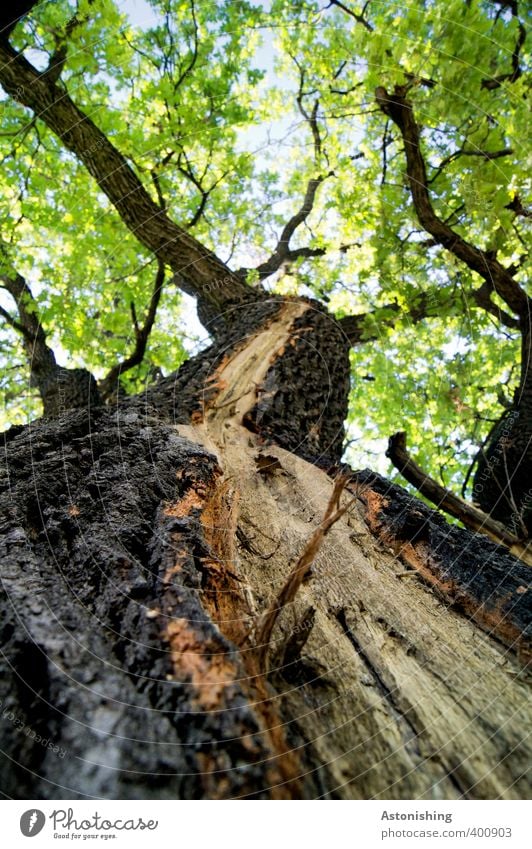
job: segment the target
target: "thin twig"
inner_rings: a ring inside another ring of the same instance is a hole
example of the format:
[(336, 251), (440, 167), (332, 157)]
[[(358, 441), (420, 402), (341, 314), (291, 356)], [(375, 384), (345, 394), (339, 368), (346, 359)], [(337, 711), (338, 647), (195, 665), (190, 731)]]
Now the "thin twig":
[(349, 478), (343, 476), (339, 476), (335, 481), (333, 491), (321, 523), (314, 531), (304, 550), (279, 593), (261, 619), (257, 634), (255, 645), (259, 668), (264, 670), (266, 657), (270, 645), (272, 632), (280, 612), (293, 601), (299, 588), (308, 574), (321, 548), (325, 537), (334, 524), (341, 518), (357, 499), (352, 497), (343, 507), (339, 506), (340, 498)]

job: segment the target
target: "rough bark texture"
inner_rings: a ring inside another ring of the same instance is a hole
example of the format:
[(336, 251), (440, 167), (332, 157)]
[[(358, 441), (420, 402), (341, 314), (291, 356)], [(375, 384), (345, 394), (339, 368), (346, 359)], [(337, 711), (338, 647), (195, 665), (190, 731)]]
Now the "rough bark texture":
[(370, 473), (353, 475), (349, 488), (357, 500), (326, 537), (308, 580), (279, 617), (262, 667), (255, 641), (258, 619), (277, 594), (326, 510), (338, 466), (347, 382), (347, 352), (336, 322), (306, 299), (262, 302), (234, 316), (233, 329), (171, 377), (114, 410), (81, 411), (7, 432), (2, 529), (2, 790), (15, 798), (493, 798), (526, 797), (526, 665), (530, 607), (526, 568), (489, 541), (449, 525), (437, 514)]
[(473, 488), (473, 498), (485, 510), (508, 527), (510, 531), (524, 538), (532, 536), (532, 483), (529, 475), (532, 464), (532, 328), (528, 319), (523, 330), (520, 383), (511, 406), (492, 429), (485, 446), (478, 458)]

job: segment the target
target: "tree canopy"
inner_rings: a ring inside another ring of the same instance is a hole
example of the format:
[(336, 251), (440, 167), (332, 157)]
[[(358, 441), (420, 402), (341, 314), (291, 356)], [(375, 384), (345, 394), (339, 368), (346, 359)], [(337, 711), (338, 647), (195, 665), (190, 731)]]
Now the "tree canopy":
[[(13, 27), (7, 14), (2, 45), (0, 164), (1, 245), (0, 352), (5, 368), (1, 386), (4, 423), (19, 423), (40, 414), (40, 399), (28, 371), (45, 345), (62, 365), (89, 369), (108, 398), (119, 374), (122, 391), (133, 392), (177, 367), (206, 334), (195, 324), (189, 294), (194, 295), (194, 244), (212, 250), (214, 283), (229, 266), (232, 280), (282, 294), (304, 294), (325, 302), (353, 343), (347, 459), (386, 470), (386, 439), (403, 429), (423, 470), (458, 491), (490, 430), (523, 389), (530, 338), (527, 239), (530, 229), (531, 184), (526, 159), (529, 84), (525, 8), (515, 0), (437, 0), (348, 2), (156, 0), (136, 4), (103, 0), (20, 3), (20, 21)], [(187, 276), (172, 273), (169, 255), (146, 230), (155, 208), (193, 238)], [(112, 195), (113, 150), (132, 176), (119, 204)], [(69, 122), (79, 109), (95, 127), (82, 138), (60, 121)], [(144, 187), (145, 219), (134, 219), (132, 194)], [(110, 162), (107, 178), (94, 180), (96, 169)]]

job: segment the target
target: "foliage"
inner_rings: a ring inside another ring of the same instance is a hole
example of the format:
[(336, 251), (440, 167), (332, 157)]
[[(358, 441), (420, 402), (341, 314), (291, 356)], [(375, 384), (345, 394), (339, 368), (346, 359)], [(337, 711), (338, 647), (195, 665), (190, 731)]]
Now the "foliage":
[[(323, 3), (292, 0), (253, 3), (242, 0), (151, 0), (150, 7), (102, 0), (40, 4), (15, 32), (11, 42), (42, 69), (63, 37), (69, 42), (62, 80), (77, 105), (90, 115), (133, 166), (147, 188), (172, 217), (236, 268), (256, 266), (273, 252), (283, 225), (300, 207), (309, 179), (323, 177), (310, 216), (295, 234), (291, 248), (308, 247), (320, 255), (285, 266), (264, 285), (280, 292), (307, 293), (324, 300), (337, 316), (368, 312), (366, 341), (352, 349), (353, 383), (349, 423), (354, 442), (347, 457), (358, 466), (396, 430), (408, 430), (409, 444), (423, 468), (450, 486), (462, 481), (471, 458), (516, 385), (519, 334), (479, 308), (471, 295), (481, 281), (446, 249), (433, 244), (418, 222), (406, 180), (402, 139), (375, 100), (375, 88), (407, 84), (419, 125), (434, 208), (457, 232), (482, 249), (493, 251), (504, 265), (515, 264), (517, 282), (527, 285), (526, 243), (531, 189), (524, 153), (528, 116), (526, 67), (529, 54), (516, 4), (499, 0), (417, 0), (413, 2)], [(87, 172), (38, 119), (4, 96), (0, 156), (2, 252), (31, 285), (42, 322), (60, 360), (103, 374), (132, 347), (131, 302), (140, 317), (147, 307), (155, 269), (152, 258), (129, 233)], [(191, 313), (169, 280), (144, 361), (123, 383), (134, 392), (156, 368), (168, 373), (184, 359)], [(1, 386), (6, 420), (14, 422), (37, 413), (36, 402), (28, 397), (26, 368), (16, 332), (6, 324), (0, 327), (0, 355), (8, 364)], [(417, 298), (429, 294), (427, 317), (414, 323), (409, 314)], [(388, 305), (397, 303), (404, 312), (391, 328)]]

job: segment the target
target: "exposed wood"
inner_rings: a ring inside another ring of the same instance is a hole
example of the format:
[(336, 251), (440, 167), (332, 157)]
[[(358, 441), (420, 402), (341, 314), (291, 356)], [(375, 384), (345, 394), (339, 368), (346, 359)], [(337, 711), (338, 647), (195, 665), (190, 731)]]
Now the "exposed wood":
[(354, 503), (355, 499), (350, 500), (346, 505), (340, 506), (340, 498), (348, 479), (340, 476), (335, 481), (333, 490), (324, 517), (312, 535), (276, 598), (262, 616), (256, 630), (256, 635), (253, 640), (260, 670), (264, 670), (266, 658), (270, 643), (272, 632), (279, 615), (285, 608), (293, 602), (298, 590), (309, 575), (312, 566), (327, 534), (334, 525)]

